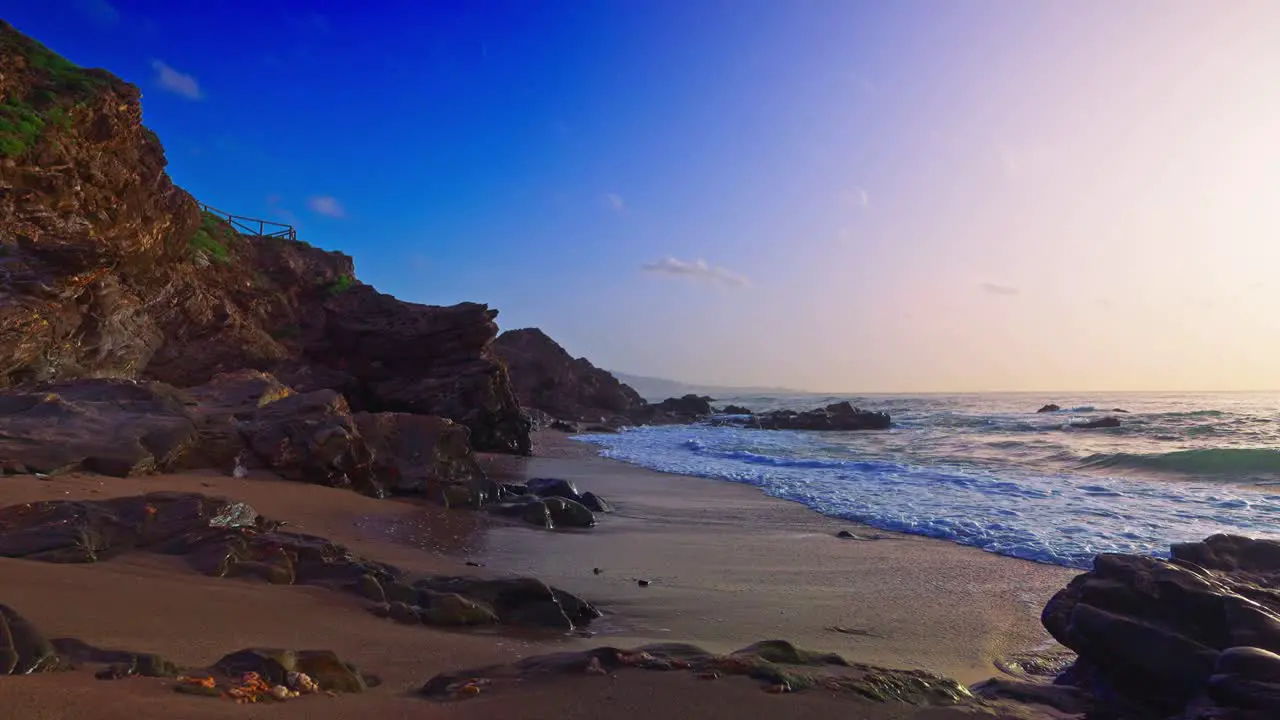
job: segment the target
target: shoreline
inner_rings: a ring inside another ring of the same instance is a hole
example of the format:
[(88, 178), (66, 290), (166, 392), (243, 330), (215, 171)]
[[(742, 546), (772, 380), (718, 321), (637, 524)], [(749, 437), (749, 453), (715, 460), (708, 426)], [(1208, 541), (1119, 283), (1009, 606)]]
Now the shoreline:
[[(606, 615), (580, 634), (465, 632), (399, 625), (370, 615), (357, 600), (315, 588), (200, 576), (162, 556), (136, 554), (87, 565), (66, 565), (0, 558), (6, 593), (1, 598), (51, 637), (74, 636), (92, 644), (160, 654), (183, 665), (200, 666), (241, 647), (326, 648), (383, 679), (383, 686), (359, 696), (298, 701), (271, 710), (277, 717), (396, 717), (437, 712), (411, 692), (437, 673), (553, 652), (688, 641), (714, 652), (731, 651), (764, 639), (787, 639), (804, 648), (841, 654), (851, 662), (935, 672), (968, 684), (998, 675), (996, 659), (1047, 644), (1038, 609), (1076, 572), (1003, 557), (933, 539), (862, 529), (744, 485), (656, 473), (596, 456), (593, 447), (558, 435), (537, 434), (540, 457), (481, 456), (495, 479), (555, 475), (602, 495), (617, 507), (591, 530), (549, 531), (468, 511), (451, 511), (414, 500), (377, 500), (348, 491), (278, 480), (263, 472), (242, 480), (211, 472), (120, 478), (77, 474), (49, 478), (9, 477), (0, 482), (0, 506), (44, 500), (97, 500), (161, 490), (198, 492), (246, 501), (266, 517), (287, 521), (290, 530), (324, 536), (370, 558), (418, 572), (496, 577), (528, 574), (594, 602)], [(134, 680), (104, 683), (74, 672), (0, 680), (0, 706), (26, 709), (23, 718), (240, 717), (235, 703), (176, 696), (162, 683)], [(608, 686), (620, 697), (638, 693), (635, 718), (653, 712), (642, 691), (659, 686), (676, 708), (717, 698), (710, 716), (731, 718), (757, 705), (759, 690), (727, 680), (714, 686), (664, 676)], [(840, 717), (850, 711), (849, 699), (807, 695), (786, 700), (816, 717)], [(549, 716), (595, 717), (592, 704), (529, 691)], [(463, 717), (481, 716), (517, 699), (493, 697), (457, 709)], [(868, 705), (870, 718), (913, 717), (914, 708)], [(833, 536), (841, 528), (882, 539), (844, 541)]]

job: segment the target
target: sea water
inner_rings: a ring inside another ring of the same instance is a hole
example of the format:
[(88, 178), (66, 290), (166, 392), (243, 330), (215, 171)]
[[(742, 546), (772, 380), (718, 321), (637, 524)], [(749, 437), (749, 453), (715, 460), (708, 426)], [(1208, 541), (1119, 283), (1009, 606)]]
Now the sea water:
[[(886, 529), (940, 538), (1010, 556), (1073, 567), (1087, 567), (1097, 552), (1122, 552), (1167, 556), (1169, 545), (1225, 532), (1280, 540), (1280, 394), (1221, 394), (1026, 395), (998, 394), (911, 396), (768, 396), (719, 398), (717, 404), (741, 405), (757, 411), (781, 408), (808, 409), (845, 399), (864, 409), (889, 411), (894, 425), (886, 431), (832, 432), (770, 431), (707, 424), (632, 428), (617, 434), (582, 435), (579, 439), (599, 446), (604, 456), (656, 470), (756, 485), (770, 495), (802, 503), (821, 513)], [(1070, 424), (1107, 415), (1121, 419), (1120, 428), (1078, 430)], [(1065, 408), (1052, 414), (1034, 412), (1049, 401)]]

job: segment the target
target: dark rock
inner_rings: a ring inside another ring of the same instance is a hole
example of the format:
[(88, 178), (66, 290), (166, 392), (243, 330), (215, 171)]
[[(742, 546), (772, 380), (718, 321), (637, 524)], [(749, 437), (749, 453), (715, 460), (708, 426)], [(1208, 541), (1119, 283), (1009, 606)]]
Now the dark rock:
[(493, 343), (493, 350), (506, 365), (521, 405), (543, 411), (561, 420), (598, 422), (610, 418), (628, 418), (647, 405), (640, 395), (606, 371), (595, 367), (584, 358), (574, 359), (557, 343), (536, 327), (503, 332)]
[[(695, 646), (678, 643), (655, 644), (629, 650), (610, 647), (529, 657), (512, 664), (475, 668), (441, 674), (429, 679), (419, 691), (423, 696), (451, 700), (457, 687), (479, 678), (495, 691), (526, 686), (531, 682), (553, 679), (558, 676), (636, 671), (686, 671), (699, 678), (718, 677), (722, 674), (746, 676), (761, 681), (765, 690), (781, 685), (796, 693), (814, 687), (867, 701), (934, 707), (972, 704), (978, 706), (971, 694), (957, 682), (919, 671), (906, 671), (851, 664), (836, 655), (807, 652), (782, 641), (765, 641), (727, 655), (717, 655)], [(855, 708), (851, 716), (861, 716)]]
[(384, 491), (373, 467), (373, 453), (361, 437), (344, 397), (331, 390), (317, 390), (312, 392), (290, 395), (261, 406), (242, 429), (249, 446), (274, 472), (287, 479), (338, 487), (350, 488), (379, 497)]
[[(430, 577), (415, 580), (396, 567), (362, 558), (340, 545), (318, 537), (282, 531), (242, 503), (190, 493), (155, 493), (107, 500), (39, 502), (0, 509), (0, 556), (52, 562), (96, 562), (132, 551), (149, 551), (183, 556), (191, 567), (210, 576), (256, 578), (282, 584), (312, 585), (357, 594), (376, 603), (389, 602), (386, 613), (404, 621), (437, 620), (467, 616), (474, 625), (482, 610), (489, 607), (501, 623), (565, 628), (586, 624), (600, 615), (589, 603), (534, 579), (479, 580), (474, 578)], [(27, 666), (39, 659), (39, 642), (32, 640), (6, 614), (8, 636), (18, 640), (12, 666)], [(433, 595), (424, 591), (459, 595), (475, 607)], [(432, 611), (433, 603), (446, 603)]]
[(1070, 423), (1070, 427), (1074, 428), (1083, 429), (1110, 428), (1119, 427), (1122, 423), (1116, 418), (1108, 416), (1099, 419)]
[(455, 593), (441, 593), (424, 590), (421, 595), (425, 603), (418, 613), (424, 623), (439, 626), (467, 626), (497, 624), (499, 620), (493, 610), (484, 604)]
[(644, 579), (638, 579), (637, 584), (641, 587), (646, 587), (650, 585), (651, 581)]
[(97, 675), (101, 679), (116, 679), (135, 676), (164, 678), (177, 676), (179, 668), (173, 663), (155, 654), (116, 650), (101, 649), (74, 638), (59, 638), (51, 641), (63, 665), (70, 667), (78, 667), (84, 665), (109, 665)]
[(583, 625), (600, 616), (600, 612), (586, 602), (570, 594), (550, 587), (540, 581), (530, 578), (517, 578), (488, 580), (466, 577), (430, 577), (414, 583), (417, 590), (460, 595), (491, 609), (501, 623), (571, 630), (578, 625)]
[(575, 434), (579, 432), (578, 426), (574, 423), (562, 420), (554, 420), (548, 425), (551, 429), (570, 434)]
[(0, 676), (27, 674), (57, 669), (59, 660), (54, 648), (32, 624), (10, 607), (0, 604)]
[(861, 539), (857, 535), (847, 530), (841, 530), (835, 535), (839, 538), (844, 539)]
[(578, 501), (582, 498), (575, 485), (570, 481), (557, 478), (531, 478), (525, 484), (526, 489), (535, 495), (545, 498), (550, 497), (559, 497)]
[(714, 398), (689, 393), (679, 398), (669, 398), (652, 406), (652, 413), (670, 415), (691, 420), (712, 415), (714, 411), (711, 404)]
[(744, 407), (730, 404), (720, 410), (720, 413), (728, 415), (750, 415), (754, 414), (752, 410)]
[(29, 391), (12, 390), (0, 391), (0, 452), (10, 472), (52, 474), (74, 471), (87, 471), (120, 477), (158, 472), (173, 467), (198, 441), (197, 427), (182, 393), (163, 384), (91, 379), (47, 384)]
[(1130, 411), (1123, 409), (1118, 408), (1114, 408), (1110, 411), (1114, 413), (1128, 414), (1131, 412)]
[(1038, 413), (1042, 413), (1057, 412), (1061, 410), (1060, 406), (1056, 404), (1051, 403), (1043, 406), (1036, 411)]
[(580, 503), (561, 497), (549, 497), (541, 501), (547, 507), (548, 513), (554, 526), (561, 527), (590, 528), (595, 526), (596, 520), (592, 511)]
[(417, 611), (411, 606), (404, 602), (394, 601), (389, 603), (388, 616), (393, 620), (405, 624), (415, 625), (421, 623), (421, 619)]
[(446, 418), (402, 413), (357, 413), (354, 417), (355, 424), (373, 456), (373, 468), (377, 477), (393, 492), (421, 494), (447, 505), (459, 504), (447, 502), (449, 498), (466, 496), (468, 505), (477, 507), (497, 497), (501, 489), (488, 479), (472, 451), (467, 428)]
[(764, 429), (832, 431), (849, 431), (871, 429), (887, 429), (892, 422), (888, 413), (868, 411), (854, 407), (851, 403), (845, 401), (829, 405), (824, 408), (802, 412), (787, 410), (772, 411), (758, 414), (737, 424)]
[(255, 672), (270, 685), (287, 685), (288, 673), (301, 672), (309, 676), (325, 691), (348, 693), (358, 693), (368, 689), (370, 682), (353, 666), (340, 660), (334, 652), (325, 650), (296, 651), (279, 649), (251, 648), (226, 655), (214, 664), (214, 669), (227, 676), (238, 677), (249, 672)]
[(620, 430), (616, 427), (598, 424), (586, 425), (582, 430), (583, 432), (588, 433), (619, 434)]
[(580, 503), (593, 512), (606, 513), (614, 512), (611, 504), (599, 496), (591, 492), (582, 493)]
[[(1092, 571), (1079, 576), (1050, 600), (1042, 614), (1043, 625), (1058, 641), (1080, 654), (1075, 666), (1060, 677), (1059, 682), (1076, 685), (1119, 704), (1157, 714), (1176, 714), (1207, 689), (1216, 701), (1244, 708), (1265, 707), (1269, 684), (1280, 670), (1272, 653), (1280, 650), (1280, 543), (1217, 534), (1202, 542), (1174, 545), (1170, 561), (1150, 557), (1107, 554), (1097, 556)], [(1245, 697), (1258, 698), (1259, 705), (1249, 705)]]
[(550, 529), (555, 527), (550, 509), (544, 500), (539, 499), (508, 506), (506, 507), (518, 511), (519, 517), (526, 522), (544, 528)]

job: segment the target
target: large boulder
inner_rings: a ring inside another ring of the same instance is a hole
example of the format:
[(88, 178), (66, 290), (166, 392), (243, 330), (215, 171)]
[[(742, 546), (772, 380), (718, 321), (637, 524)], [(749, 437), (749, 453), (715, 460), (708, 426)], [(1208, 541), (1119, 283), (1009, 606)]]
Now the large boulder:
[(197, 427), (182, 393), (162, 384), (103, 379), (70, 381), (43, 385), (33, 389), (0, 391), (0, 472), (49, 474), (81, 470), (119, 477), (157, 472), (172, 467), (198, 443)]
[[(1080, 685), (1099, 696), (1117, 698), (1125, 705), (1173, 715), (1213, 686), (1215, 699), (1270, 692), (1253, 684), (1280, 672), (1267, 653), (1280, 652), (1280, 542), (1215, 534), (1203, 542), (1173, 545), (1171, 561), (1145, 556), (1102, 554), (1095, 559), (1093, 571), (1080, 575), (1050, 600), (1042, 614), (1043, 625), (1058, 641), (1080, 654), (1077, 663), (1059, 681)], [(1228, 674), (1236, 680), (1217, 678)]]
[(384, 486), (392, 492), (422, 494), (434, 499), (448, 501), (466, 494), (470, 499), (468, 504), (480, 505), (499, 494), (495, 484), (488, 479), (471, 449), (468, 428), (445, 418), (401, 413), (357, 413), (354, 417), (356, 425), (373, 455), (375, 473)]
[(361, 436), (344, 398), (333, 390), (318, 390), (307, 393), (289, 395), (259, 407), (241, 429), (250, 449), (272, 470), (286, 479), (353, 489), (373, 495), (382, 495), (383, 489), (374, 468), (373, 454)]
[(647, 405), (638, 393), (607, 371), (597, 368), (584, 358), (574, 358), (539, 328), (508, 330), (497, 337), (492, 348), (508, 368), (513, 386), (521, 404), (563, 420), (627, 424)]
[(0, 675), (18, 675), (57, 669), (59, 662), (55, 649), (50, 643), (32, 624), (10, 607), (0, 604)]

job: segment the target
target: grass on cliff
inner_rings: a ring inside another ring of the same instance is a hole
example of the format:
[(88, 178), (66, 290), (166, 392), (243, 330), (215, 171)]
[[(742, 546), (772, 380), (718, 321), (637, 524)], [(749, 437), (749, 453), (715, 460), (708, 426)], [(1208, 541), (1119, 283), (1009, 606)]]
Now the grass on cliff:
[(32, 149), (48, 127), (69, 129), (73, 123), (72, 110), (86, 102), (95, 92), (111, 83), (111, 77), (104, 72), (86, 70), (65, 59), (38, 42), (21, 34), (0, 20), (0, 55), (18, 55), (25, 59), (30, 76), (28, 93), (21, 97), (6, 97), (0, 105), (0, 156), (7, 157), (21, 156)]
[(210, 259), (224, 264), (230, 262), (230, 253), (226, 242), (235, 231), (217, 216), (202, 210), (201, 217), (201, 224), (189, 242), (192, 251), (201, 252)]
[(354, 285), (355, 281), (353, 277), (349, 275), (343, 274), (326, 285), (326, 292), (331, 295), (336, 295), (348, 290)]

